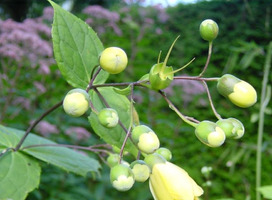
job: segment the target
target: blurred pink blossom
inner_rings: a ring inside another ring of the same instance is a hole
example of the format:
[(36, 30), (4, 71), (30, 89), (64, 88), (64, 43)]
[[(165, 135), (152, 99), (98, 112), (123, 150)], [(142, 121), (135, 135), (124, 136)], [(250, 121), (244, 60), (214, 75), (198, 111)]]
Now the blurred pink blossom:
[(47, 92), (46, 91), (46, 89), (42, 83), (35, 81), (34, 84), (35, 88), (36, 87), (40, 94)]
[(30, 107), (31, 102), (30, 99), (23, 97), (18, 97), (13, 100), (12, 104), (18, 107), (22, 107), (26, 109), (26, 110), (30, 110), (31, 106)]
[(88, 19), (87, 17), (86, 22), (87, 23), (96, 31), (100, 34), (101, 34), (105, 33), (107, 28), (109, 28), (113, 30), (116, 35), (122, 35), (122, 31), (121, 30), (118, 26), (117, 24), (120, 19), (120, 15), (116, 12), (110, 11), (98, 5), (93, 5), (85, 8), (82, 12), (88, 15)]
[(51, 28), (47, 25), (40, 21), (38, 17), (34, 19), (26, 19), (22, 22), (16, 22), (11, 19), (3, 20), (5, 21), (0, 20), (0, 57), (6, 58), (14, 64), (18, 66), (22, 66), (22, 65), (34, 67), (41, 67), (41, 70), (39, 70), (39, 73), (48, 74), (50, 71), (49, 66), (54, 63), (53, 56), (53, 52), (51, 40)]
[(41, 121), (35, 128), (35, 130), (39, 133), (44, 136), (47, 136), (51, 134), (58, 134), (59, 132), (59, 131), (56, 125), (54, 125), (46, 121)]
[[(192, 101), (194, 97), (194, 96), (205, 93), (205, 89), (201, 82), (192, 80), (176, 79), (174, 79), (169, 87), (164, 90), (167, 94), (172, 96), (173, 94), (174, 96), (175, 92), (177, 90), (183, 91), (181, 92), (177, 92), (183, 100), (185, 105), (186, 105)], [(205, 103), (202, 98), (201, 103), (201, 105), (204, 105)], [(174, 88), (176, 88), (177, 89), (175, 90)]]
[(87, 129), (80, 127), (72, 127), (68, 129), (65, 132), (65, 134), (72, 136), (76, 136), (77, 139), (80, 140), (88, 139), (91, 135), (91, 134)]

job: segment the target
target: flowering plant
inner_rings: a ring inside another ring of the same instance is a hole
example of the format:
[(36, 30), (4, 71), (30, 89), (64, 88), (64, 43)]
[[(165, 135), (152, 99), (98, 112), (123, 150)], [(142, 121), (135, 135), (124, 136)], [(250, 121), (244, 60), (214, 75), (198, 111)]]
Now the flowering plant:
[[(194, 200), (203, 194), (203, 190), (188, 174), (185, 170), (170, 162), (172, 155), (170, 149), (166, 150), (160, 147), (160, 133), (141, 123), (136, 108), (135, 110), (134, 93), (136, 87), (140, 87), (157, 92), (166, 102), (171, 109), (186, 123), (194, 128), (196, 137), (202, 143), (210, 147), (219, 147), (228, 139), (240, 139), (245, 132), (243, 125), (239, 120), (230, 117), (227, 123), (218, 113), (215, 108), (206, 82), (216, 82), (219, 93), (228, 98), (236, 105), (243, 107), (252, 106), (258, 98), (254, 88), (247, 83), (231, 75), (231, 81), (224, 81), (226, 76), (209, 78), (203, 77), (208, 67), (212, 53), (213, 40), (217, 37), (219, 29), (215, 21), (209, 19), (200, 25), (200, 33), (204, 40), (208, 41), (209, 46), (207, 59), (203, 69), (198, 76), (181, 76), (175, 75), (193, 63), (194, 58), (187, 64), (177, 69), (166, 65), (178, 36), (173, 42), (163, 62), (160, 61), (161, 51), (156, 64), (152, 63), (148, 73), (143, 75), (139, 80), (133, 82), (115, 83), (106, 83), (110, 74), (118, 74), (127, 68), (128, 60), (126, 52), (119, 47), (112, 47), (104, 49), (103, 45), (94, 30), (85, 23), (53, 2), (49, 1), (54, 9), (54, 18), (52, 32), (53, 47), (55, 59), (62, 76), (74, 89), (68, 92), (64, 99), (59, 102), (40, 116), (25, 132), (6, 127), (0, 125), (0, 146), (1, 154), (0, 177), (8, 170), (6, 166), (11, 166), (10, 160), (15, 160), (17, 165), (29, 176), (29, 181), (23, 190), (18, 189), (24, 181), (25, 173), (18, 174), (18, 182), (14, 182), (14, 189), (9, 190), (8, 182), (15, 179), (14, 175), (6, 179), (0, 183), (1, 194), (3, 199), (23, 199), (39, 184), (40, 166), (37, 159), (47, 162), (83, 176), (90, 172), (98, 172), (101, 164), (95, 159), (78, 153), (69, 148), (91, 151), (97, 154), (103, 159), (103, 155), (109, 155), (108, 164), (110, 168), (110, 180), (114, 188), (121, 191), (126, 191), (133, 188), (135, 181), (143, 182), (149, 179), (151, 193), (156, 200), (170, 200), (174, 199), (189, 200)], [(64, 110), (70, 117), (81, 117), (88, 116), (88, 120), (93, 130), (106, 144), (99, 144), (87, 147), (74, 145), (58, 144), (30, 133), (33, 128), (41, 122), (43, 118), (62, 105)], [(167, 96), (165, 91), (174, 80), (184, 80), (197, 81), (203, 85), (208, 96), (209, 102), (213, 112), (218, 121), (212, 122), (207, 120), (199, 121), (193, 117), (184, 115)], [(130, 164), (126, 162), (126, 151), (135, 160)], [(11, 174), (16, 174), (16, 169), (11, 168)], [(118, 155), (114, 154), (114, 149), (118, 149)], [(243, 99), (238, 95), (243, 91)], [(33, 48), (37, 50), (34, 40)], [(48, 57), (53, 53), (48, 51)]]

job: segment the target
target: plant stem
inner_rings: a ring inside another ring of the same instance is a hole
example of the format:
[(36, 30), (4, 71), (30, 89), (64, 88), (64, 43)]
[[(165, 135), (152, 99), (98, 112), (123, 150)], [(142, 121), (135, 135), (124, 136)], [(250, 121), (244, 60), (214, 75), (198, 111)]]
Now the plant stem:
[(219, 78), (216, 77), (212, 78), (204, 78), (197, 76), (175, 76), (174, 79), (181, 79), (188, 80), (203, 81), (218, 81)]
[(102, 69), (103, 68), (99, 67), (96, 73), (92, 76), (90, 81), (86, 89), (87, 94), (93, 85), (93, 83), (95, 79), (99, 73)]
[(169, 105), (170, 108), (175, 111), (178, 116), (185, 122), (190, 125), (194, 127), (196, 127), (197, 123), (193, 122), (187, 119), (191, 119), (189, 118), (188, 118), (179, 111), (174, 105), (160, 89), (159, 92)]
[(31, 145), (23, 147), (21, 150), (32, 148), (39, 147), (63, 147), (77, 149), (86, 150), (94, 152), (99, 152), (108, 154), (110, 153), (109, 151), (104, 149), (100, 149), (94, 148), (96, 146), (91, 146), (87, 147), (74, 145), (64, 144), (39, 144), (35, 145)]
[(204, 67), (202, 71), (199, 75), (199, 77), (202, 77), (206, 70), (210, 61), (211, 56), (212, 52), (212, 41), (210, 41), (209, 44), (208, 56)]
[(100, 87), (105, 87), (114, 86), (112, 87), (119, 86), (126, 86), (130, 85), (137, 86), (142, 86), (142, 83), (148, 82), (146, 80), (142, 80), (142, 81), (131, 82), (117, 83), (111, 83), (101, 84), (93, 85), (89, 88), (92, 89)]
[(204, 81), (202, 81), (203, 84), (206, 90), (208, 96), (209, 102), (213, 112), (217, 119), (223, 119), (221, 117), (216, 110), (213, 103), (209, 89), (207, 83)]
[(49, 109), (45, 112), (29, 126), (25, 133), (17, 145), (14, 149), (14, 151), (18, 151), (26, 138), (35, 126), (45, 117), (56, 109), (60, 106), (62, 105), (63, 101), (63, 100), (61, 101)]
[(264, 112), (269, 101), (271, 96), (271, 87), (267, 86), (270, 72), (271, 65), (272, 49), (272, 42), (270, 42), (268, 48), (268, 50), (265, 62), (264, 70), (264, 74), (262, 84), (261, 98), (260, 103), (261, 107), (259, 111), (258, 135), (257, 143), (256, 162), (256, 200), (261, 200), (261, 195), (259, 191), (258, 190), (259, 187), (261, 187), (261, 183), (262, 153), (263, 131), (264, 123)]
[(131, 135), (131, 131), (133, 124), (134, 119), (133, 118), (133, 92), (134, 88), (132, 84), (131, 86), (131, 90), (130, 101), (130, 118), (131, 118), (129, 127), (126, 133), (126, 135), (121, 148), (120, 151), (120, 156), (119, 163), (121, 163), (123, 156), (124, 149), (128, 139)]

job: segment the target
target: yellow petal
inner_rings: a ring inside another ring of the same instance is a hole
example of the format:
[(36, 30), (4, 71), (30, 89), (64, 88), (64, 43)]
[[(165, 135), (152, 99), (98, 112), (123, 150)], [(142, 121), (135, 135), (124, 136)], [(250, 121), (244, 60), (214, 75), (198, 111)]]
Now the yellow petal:
[(242, 81), (240, 82), (235, 84), (233, 89), (233, 93), (229, 94), (228, 98), (232, 101), (231, 102), (240, 107), (245, 108), (251, 106), (256, 103), (257, 99), (257, 95), (255, 89), (248, 83), (244, 81)]
[(150, 188), (155, 200), (194, 200), (194, 196), (199, 196), (204, 192), (193, 180), (186, 171), (173, 164), (169, 162), (165, 162), (167, 163), (155, 164), (152, 170), (152, 173), (150, 177)]

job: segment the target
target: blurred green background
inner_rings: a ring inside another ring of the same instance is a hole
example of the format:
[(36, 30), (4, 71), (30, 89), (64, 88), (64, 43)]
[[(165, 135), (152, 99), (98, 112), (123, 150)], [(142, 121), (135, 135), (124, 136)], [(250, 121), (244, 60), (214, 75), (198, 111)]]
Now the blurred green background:
[[(208, 43), (201, 39), (198, 31), (200, 22), (209, 17), (217, 22), (220, 30), (218, 37), (214, 42), (212, 58), (205, 77), (219, 77), (226, 73), (230, 73), (252, 84), (260, 97), (264, 67), (269, 42), (272, 41), (272, 0), (241, 0), (201, 1), (191, 4), (178, 4), (174, 6), (146, 5), (144, 1), (130, 0), (123, 1), (115, 0), (66, 0), (55, 0), (91, 26), (98, 34), (105, 47), (119, 46), (127, 52), (129, 59), (129, 66), (126, 71), (115, 76), (111, 75), (108, 82), (118, 82), (135, 81), (148, 72), (157, 61), (160, 49), (163, 59), (176, 36), (181, 35), (172, 52), (168, 63), (176, 69), (195, 57), (195, 61), (178, 75), (198, 76), (207, 60)], [(216, 109), (224, 118), (233, 117), (238, 119), (244, 124), (246, 131), (244, 137), (237, 141), (229, 140), (220, 148), (209, 148), (198, 141), (194, 134), (194, 129), (183, 122), (168, 106), (160, 95), (142, 88), (136, 88), (134, 92), (135, 106), (138, 112), (141, 123), (149, 125), (158, 134), (162, 146), (169, 148), (173, 154), (172, 162), (185, 169), (206, 192), (201, 199), (227, 199), (244, 200), (255, 199), (256, 148), (258, 127), (259, 100), (253, 107), (246, 109), (238, 108), (217, 93), (215, 83), (211, 82), (209, 86)], [(0, 124), (7, 126), (26, 130), (31, 121), (37, 118), (47, 109), (60, 101), (71, 88), (62, 77), (54, 61), (50, 34), (53, 12), (47, 1), (23, 0), (0, 0)], [(100, 176), (79, 177), (41, 162), (43, 169), (40, 187), (31, 193), (27, 199), (32, 200), (46, 199), (51, 200), (73, 199), (106, 200), (124, 199), (143, 200), (152, 200), (147, 183), (137, 184), (129, 192), (119, 192), (113, 189), (109, 180), (109, 168), (104, 164)], [(60, 143), (87, 145), (103, 143), (93, 132), (86, 117), (75, 119), (67, 116), (60, 107), (50, 115), (33, 131), (38, 134)], [(165, 92), (182, 113), (195, 118), (200, 121), (206, 120), (217, 121), (208, 103), (207, 95), (200, 83), (191, 81), (179, 81), (170, 86)], [(271, 121), (272, 109), (271, 101), (265, 111), (264, 134), (262, 150), (262, 185), (271, 185), (272, 159), (272, 125)], [(210, 166), (213, 170), (208, 178), (201, 173), (201, 167)], [(269, 79), (270, 85), (272, 76), (270, 72)]]

